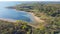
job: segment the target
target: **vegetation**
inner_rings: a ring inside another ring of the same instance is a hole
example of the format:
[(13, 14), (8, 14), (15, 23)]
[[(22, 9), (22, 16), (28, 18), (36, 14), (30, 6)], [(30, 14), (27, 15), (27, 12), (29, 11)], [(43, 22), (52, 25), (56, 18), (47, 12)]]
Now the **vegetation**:
[[(30, 25), (28, 25), (28, 23), (23, 21), (18, 20), (15, 22), (2, 21), (2, 20), (0, 20), (0, 34), (60, 34), (60, 4), (43, 4), (43, 3), (39, 3), (38, 1), (37, 3), (30, 3), (30, 4), (29, 3), (26, 3), (26, 4), (20, 4), (20, 5), (16, 5), (16, 10), (22, 10), (22, 11), (31, 12), (35, 14), (35, 16), (39, 17), (41, 20), (44, 20), (44, 22), (43, 23), (40, 22), (39, 24), (38, 22), (35, 24), (34, 22), (35, 27), (32, 26)], [(36, 28), (37, 26), (38, 25), (40, 27)], [(36, 24), (38, 24), (36, 25)]]
[[(43, 23), (37, 24), (41, 27), (37, 29), (39, 29), (40, 30), (34, 29), (36, 30), (32, 29), (35, 31), (33, 34), (56, 34), (60, 33), (60, 4), (52, 4), (50, 3), (46, 4), (38, 2), (33, 2), (35, 3), (29, 3), (31, 4), (28, 3), (24, 4), (16, 5), (16, 10), (20, 10), (28, 12), (31, 12), (35, 14), (35, 16), (39, 17), (40, 19), (46, 21)], [(37, 31), (38, 31), (38, 32), (37, 33)]]
[(32, 34), (30, 33), (31, 31), (31, 26), (27, 25), (27, 23), (22, 21), (10, 22), (0, 20), (0, 34)]

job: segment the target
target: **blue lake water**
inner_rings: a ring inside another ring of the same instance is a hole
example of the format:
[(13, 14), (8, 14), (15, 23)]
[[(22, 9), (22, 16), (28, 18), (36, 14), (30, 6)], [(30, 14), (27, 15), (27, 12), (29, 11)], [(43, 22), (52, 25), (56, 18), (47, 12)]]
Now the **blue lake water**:
[(22, 4), (19, 2), (0, 2), (0, 18), (12, 19), (17, 20), (21, 20), (25, 21), (30, 22), (32, 21), (30, 17), (31, 15), (26, 12), (22, 11), (17, 11), (14, 9), (10, 9), (4, 8), (10, 6), (15, 6), (17, 4)]

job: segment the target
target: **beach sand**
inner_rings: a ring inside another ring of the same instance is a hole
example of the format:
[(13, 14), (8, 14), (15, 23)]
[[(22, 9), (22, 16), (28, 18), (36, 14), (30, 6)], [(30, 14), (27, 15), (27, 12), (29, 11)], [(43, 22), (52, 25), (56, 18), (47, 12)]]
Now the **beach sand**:
[(12, 19), (0, 18), (0, 20), (11, 22), (15, 22), (17, 21)]
[(39, 22), (44, 22), (44, 20), (42, 20), (38, 17), (34, 15), (36, 14), (29, 12), (32, 16), (34, 19), (34, 21)]

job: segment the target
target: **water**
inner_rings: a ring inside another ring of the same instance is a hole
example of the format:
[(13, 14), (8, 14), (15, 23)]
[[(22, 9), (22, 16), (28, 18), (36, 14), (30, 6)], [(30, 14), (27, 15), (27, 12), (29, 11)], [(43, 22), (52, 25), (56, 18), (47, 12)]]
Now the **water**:
[(4, 8), (10, 6), (14, 6), (18, 4), (22, 4), (19, 2), (0, 2), (0, 18), (10, 19), (17, 20), (21, 20), (25, 21), (30, 22), (32, 21), (30, 17), (31, 15), (26, 12), (22, 11), (17, 11), (14, 9), (10, 9)]

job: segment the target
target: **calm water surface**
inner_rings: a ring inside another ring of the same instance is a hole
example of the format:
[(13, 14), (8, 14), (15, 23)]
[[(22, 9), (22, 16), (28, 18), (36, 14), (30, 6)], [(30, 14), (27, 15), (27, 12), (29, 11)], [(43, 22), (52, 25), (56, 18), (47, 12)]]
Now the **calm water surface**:
[(15, 6), (17, 4), (22, 4), (19, 2), (0, 2), (0, 18), (3, 18), (16, 20), (21, 20), (25, 21), (30, 22), (32, 21), (30, 16), (32, 16), (26, 12), (22, 11), (19, 11), (21, 12), (14, 10), (16, 9), (10, 9), (4, 8), (10, 6)]

